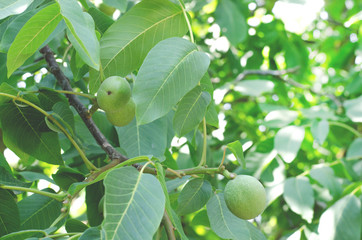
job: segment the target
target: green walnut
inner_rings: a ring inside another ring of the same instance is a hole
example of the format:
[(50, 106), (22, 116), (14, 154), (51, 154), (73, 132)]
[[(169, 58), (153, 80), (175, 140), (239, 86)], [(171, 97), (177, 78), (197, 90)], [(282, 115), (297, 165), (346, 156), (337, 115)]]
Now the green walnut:
[(103, 81), (97, 93), (97, 100), (98, 106), (102, 109), (107, 112), (112, 112), (117, 111), (125, 105), (127, 104), (130, 99), (131, 95), (131, 89), (129, 84), (126, 79), (118, 76), (112, 76)]
[(256, 217), (263, 212), (266, 206), (266, 193), (264, 188), (262, 184), (255, 178), (251, 176), (245, 175), (238, 175), (236, 178), (228, 182), (225, 188), (224, 192), (224, 196), (226, 204), (230, 211), (236, 216), (242, 219), (252, 219)]
[(127, 102), (127, 104), (123, 106), (119, 109), (117, 111), (111, 112), (105, 111), (107, 119), (114, 125), (117, 126), (123, 126), (127, 125), (132, 121), (135, 116), (135, 104), (132, 98)]

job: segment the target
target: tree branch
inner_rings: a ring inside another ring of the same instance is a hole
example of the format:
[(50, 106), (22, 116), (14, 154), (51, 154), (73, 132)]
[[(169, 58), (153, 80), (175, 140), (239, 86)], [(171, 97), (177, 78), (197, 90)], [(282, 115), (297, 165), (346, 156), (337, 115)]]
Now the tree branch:
[(293, 73), (298, 71), (300, 67), (298, 66), (288, 69), (280, 70), (246, 70), (241, 73), (236, 77), (235, 82), (237, 82), (243, 80), (246, 76), (251, 75), (260, 75), (264, 76), (268, 75), (278, 77), (282, 75), (284, 75), (288, 73)]
[[(87, 108), (82, 104), (77, 96), (73, 94), (65, 94), (69, 101), (69, 102), (76, 110), (97, 142), (106, 153), (112, 161), (117, 163), (127, 160), (127, 157), (126, 157), (120, 153), (112, 146), (101, 132), (89, 115)], [(46, 46), (39, 51), (44, 55), (44, 57), (49, 66), (49, 70), (55, 77), (63, 90), (68, 91), (73, 91), (68, 78), (64, 74), (59, 67), (54, 57), (54, 54), (47, 44)]]

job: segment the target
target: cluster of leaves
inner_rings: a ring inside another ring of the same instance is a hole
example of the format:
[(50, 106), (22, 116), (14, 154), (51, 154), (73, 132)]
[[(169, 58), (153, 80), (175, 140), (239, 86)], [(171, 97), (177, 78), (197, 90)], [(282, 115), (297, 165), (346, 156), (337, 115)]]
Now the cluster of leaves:
[[(362, 141), (362, 97), (360, 44), (359, 19), (361, 6), (359, 1), (329, 1), (323, 8), (329, 19), (318, 18), (302, 36), (285, 30), (284, 23), (273, 16), (274, 1), (260, 5), (248, 0), (200, 0), (174, 1), (164, 0), (122, 1), (106, 0), (99, 7), (85, 0), (15, 0), (0, 3), (0, 150), (11, 149), (21, 160), (10, 167), (4, 155), (0, 153), (0, 239), (200, 239), (285, 239), (361, 239)], [(268, 201), (265, 213), (251, 222), (237, 218), (226, 207), (222, 191), (227, 183), (236, 173), (256, 176), (265, 185)], [(109, 123), (103, 111), (94, 111), (96, 93), (102, 81), (109, 76), (123, 76), (132, 84), (132, 95), (136, 104), (136, 118), (128, 126), (116, 127)], [(74, 219), (69, 210), (75, 200), (85, 195), (86, 210)], [(55, 68), (45, 55), (48, 45), (55, 54), (62, 74), (52, 72)], [(87, 113), (79, 112), (69, 95), (77, 95), (82, 105), (93, 108)], [(105, 150), (110, 144), (126, 158), (120, 160)], [(69, 81), (75, 92), (64, 89), (63, 80)], [(45, 180), (48, 186), (58, 186), (59, 192), (49, 188), (41, 189)], [(100, 131), (96, 131), (87, 120), (90, 115)], [(101, 133), (106, 138), (94, 138)]]

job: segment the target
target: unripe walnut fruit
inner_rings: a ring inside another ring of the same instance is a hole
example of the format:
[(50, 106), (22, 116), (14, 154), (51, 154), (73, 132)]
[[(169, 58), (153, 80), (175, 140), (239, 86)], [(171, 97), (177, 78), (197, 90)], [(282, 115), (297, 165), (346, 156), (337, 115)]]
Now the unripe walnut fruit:
[(119, 109), (117, 111), (111, 112), (105, 111), (107, 119), (114, 125), (117, 126), (124, 126), (128, 124), (132, 121), (135, 116), (135, 104), (132, 98), (127, 102), (127, 104), (123, 106)]
[(256, 217), (263, 212), (266, 206), (266, 193), (264, 188), (262, 184), (255, 178), (251, 176), (245, 175), (239, 175), (234, 179), (229, 181), (226, 186), (224, 192), (224, 196), (226, 204), (230, 211), (236, 216), (242, 219), (252, 219)]
[(127, 104), (130, 99), (131, 95), (131, 89), (129, 84), (126, 79), (118, 76), (112, 76), (103, 81), (97, 93), (97, 100), (98, 106), (102, 109), (107, 112), (112, 112), (117, 111), (125, 105)]

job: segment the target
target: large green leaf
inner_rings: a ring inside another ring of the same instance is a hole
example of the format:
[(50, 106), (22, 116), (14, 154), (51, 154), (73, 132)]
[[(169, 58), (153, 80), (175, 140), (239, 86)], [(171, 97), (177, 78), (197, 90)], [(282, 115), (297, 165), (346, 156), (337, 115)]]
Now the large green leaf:
[(214, 232), (220, 237), (225, 239), (242, 240), (248, 239), (259, 240), (266, 240), (265, 236), (253, 225), (247, 221), (241, 219), (232, 214), (226, 205), (223, 193), (218, 193), (220, 194), (215, 195), (208, 201), (207, 206), (207, 214), (209, 218), (211, 227)]
[(246, 39), (247, 35), (247, 28), (246, 21), (244, 17), (241, 13), (236, 5), (230, 0), (221, 0), (218, 5), (216, 9), (215, 14), (216, 22), (219, 24), (222, 31), (229, 40), (234, 46)]
[(183, 136), (198, 126), (204, 117), (207, 108), (211, 100), (211, 96), (208, 92), (202, 91), (200, 86), (197, 86), (189, 92), (183, 97), (179, 103), (173, 119), (173, 127), (176, 133), (179, 137)]
[(0, 237), (15, 231), (19, 231), (20, 227), (19, 210), (18, 210), (15, 199), (12, 195), (8, 190), (0, 189)]
[(207, 181), (203, 179), (193, 179), (185, 185), (180, 194), (178, 200), (178, 207), (177, 212), (179, 215), (183, 215), (191, 213), (196, 211), (200, 209), (205, 205), (212, 195), (212, 189), (211, 184)]
[(115, 127), (118, 135), (120, 147), (124, 150), (129, 158), (144, 155), (152, 155), (159, 158), (163, 156), (166, 148), (167, 143), (166, 142), (167, 130), (166, 126), (167, 122), (165, 118), (161, 118), (151, 123), (139, 126), (134, 119), (130, 124), (123, 127)]
[(33, 1), (34, 0), (7, 0), (5, 1), (1, 1), (0, 4), (0, 19), (6, 18), (7, 17), (11, 15), (18, 14), (24, 11)]
[[(187, 26), (181, 8), (172, 2), (165, 0), (143, 0), (135, 6), (123, 16), (107, 30), (101, 39), (100, 43), (101, 47), (101, 62), (103, 69), (104, 76), (107, 77), (115, 75), (125, 76), (140, 66), (150, 49), (161, 40), (176, 36), (183, 36), (187, 31)], [(90, 92), (96, 92), (102, 80), (100, 74), (93, 71), (91, 73)]]
[(275, 136), (274, 141), (274, 147), (278, 152), (281, 156), (285, 162), (289, 163), (293, 161), (297, 155), (298, 152), (300, 148), (302, 142), (304, 138), (305, 130), (303, 127), (293, 126), (288, 126), (279, 130)]
[(138, 73), (136, 81), (133, 90), (133, 94), (136, 105), (136, 116), (138, 124), (145, 124), (166, 115), (179, 100), (188, 92), (195, 87), (205, 73), (210, 63), (210, 59), (205, 53), (198, 51), (196, 45), (184, 39), (175, 37), (164, 40), (157, 44), (149, 53), (145, 59)]
[(62, 18), (60, 12), (59, 6), (57, 4), (53, 4), (41, 10), (30, 19), (23, 27), (16, 36), (14, 41), (10, 47), (8, 53), (7, 65), (8, 71), (8, 77), (19, 67), (31, 56), (32, 56), (43, 43), (55, 29), (61, 20)]
[(153, 176), (149, 174), (145, 174), (138, 172), (134, 167), (122, 167), (109, 172), (104, 181), (105, 189), (105, 200), (104, 213), (105, 219), (102, 225), (105, 232), (105, 239), (151, 239), (160, 224), (165, 208), (165, 197), (161, 186), (158, 180)]
[(284, 191), (283, 195), (285, 200), (291, 209), (291, 210), (300, 215), (304, 219), (311, 223), (313, 217), (314, 209), (313, 211), (314, 203), (314, 199), (313, 190), (308, 178), (304, 177), (300, 177), (296, 178), (288, 178), (285, 182), (284, 187)]
[(20, 151), (24, 152), (42, 161), (50, 163), (50, 164), (63, 165), (63, 161), (61, 157), (59, 141), (57, 133), (50, 132), (45, 123), (43, 115), (33, 108), (26, 105), (19, 105), (11, 102), (3, 105), (0, 109), (1, 115), (0, 113), (1, 122), (3, 129), (3, 138), (6, 146), (15, 152)]
[[(20, 227), (22, 230), (35, 229), (45, 229), (49, 227), (53, 222), (60, 214), (61, 206), (62, 208), (62, 203), (54, 199), (44, 196), (36, 194), (27, 197), (20, 201), (17, 205), (19, 210), (20, 216)], [(46, 189), (42, 191), (50, 192), (54, 193), (54, 191), (50, 189)]]
[(69, 0), (56, 0), (59, 4), (61, 13), (67, 25), (68, 29), (67, 34), (70, 41), (84, 62), (94, 69), (99, 70), (100, 56), (100, 48), (98, 40), (95, 33), (95, 27), (93, 19), (88, 13), (84, 13), (79, 5), (77, 1)]
[(361, 228), (362, 224), (361, 209), (361, 201), (356, 196), (352, 195), (347, 195), (338, 201), (324, 212), (320, 218), (318, 230), (320, 239), (337, 240), (361, 240)]

